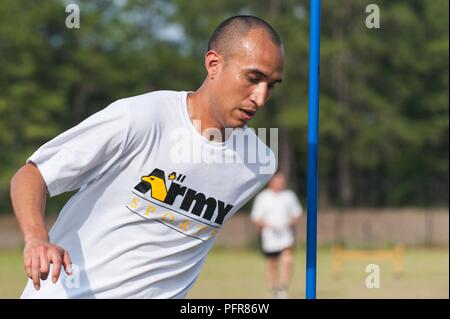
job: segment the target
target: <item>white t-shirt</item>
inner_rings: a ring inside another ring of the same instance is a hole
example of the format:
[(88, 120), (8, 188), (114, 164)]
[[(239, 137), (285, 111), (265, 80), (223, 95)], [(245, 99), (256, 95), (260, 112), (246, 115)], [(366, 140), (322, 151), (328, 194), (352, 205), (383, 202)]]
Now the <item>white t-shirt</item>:
[(293, 245), (295, 240), (293, 230), (290, 224), (293, 217), (300, 217), (302, 213), (302, 207), (297, 197), (293, 191), (289, 190), (285, 190), (278, 192), (274, 192), (269, 189), (264, 189), (255, 199), (250, 218), (254, 221), (261, 221), (271, 226), (262, 228), (262, 248), (265, 253), (278, 252)]
[[(216, 233), (228, 219), (266, 184), (276, 170), (276, 161), (273, 152), (246, 126), (242, 129), (236, 129), (224, 143), (212, 143), (198, 133), (189, 117), (186, 104), (187, 92), (157, 91), (117, 101), (42, 146), (27, 160), (35, 163), (42, 174), (51, 197), (67, 191), (80, 189), (65, 205), (49, 233), (51, 242), (68, 250), (73, 263), (73, 276), (68, 276), (62, 269), (60, 278), (55, 285), (48, 279), (42, 282), (41, 289), (36, 291), (30, 279), (21, 298), (184, 298), (198, 276), (208, 251), (212, 247)], [(263, 156), (244, 158), (256, 146)], [(254, 140), (254, 144), (241, 143), (245, 136)]]

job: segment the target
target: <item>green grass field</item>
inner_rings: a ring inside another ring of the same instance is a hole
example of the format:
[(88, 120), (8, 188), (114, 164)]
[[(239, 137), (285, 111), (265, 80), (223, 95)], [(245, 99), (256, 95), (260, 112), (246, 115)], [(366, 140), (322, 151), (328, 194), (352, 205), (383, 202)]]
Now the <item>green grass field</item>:
[[(399, 278), (394, 277), (392, 263), (385, 261), (358, 261), (344, 263), (343, 272), (339, 279), (334, 278), (331, 271), (332, 257), (330, 249), (320, 249), (318, 256), (318, 273), (317, 298), (449, 298), (449, 258), (448, 249), (417, 249), (407, 248), (404, 261), (404, 274)], [(199, 279), (189, 294), (187, 298), (268, 298), (265, 279), (264, 260), (257, 251), (245, 250), (230, 250), (215, 248), (209, 255)], [(0, 251), (0, 298), (18, 298), (26, 281), (22, 263), (22, 253), (18, 250)], [(304, 298), (305, 274), (305, 253), (303, 249), (296, 249), (296, 268), (290, 293), (292, 298)], [(371, 262), (380, 265), (380, 288), (369, 289), (365, 287), (365, 279), (367, 275), (364, 267)]]

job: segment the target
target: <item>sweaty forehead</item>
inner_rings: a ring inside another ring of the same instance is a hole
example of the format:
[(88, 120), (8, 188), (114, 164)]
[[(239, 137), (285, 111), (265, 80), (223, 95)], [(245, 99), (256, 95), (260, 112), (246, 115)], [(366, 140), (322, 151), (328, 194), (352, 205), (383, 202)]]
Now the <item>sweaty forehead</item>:
[(244, 33), (230, 32), (227, 37), (226, 41), (222, 41), (222, 45), (218, 48), (220, 52), (219, 53), (225, 56), (229, 55), (233, 55), (241, 53), (249, 53), (247, 51), (263, 50), (268, 48), (272, 48), (277, 49), (282, 51), (281, 45), (276, 44), (271, 37), (268, 32), (261, 28), (256, 28), (248, 30)]
[(246, 36), (242, 37), (234, 44), (232, 49), (224, 58), (242, 65), (240, 66), (247, 69), (261, 69), (262, 72), (269, 73), (282, 73), (284, 59), (283, 54), (283, 48), (276, 44), (266, 35), (264, 31), (258, 30), (251, 30)]

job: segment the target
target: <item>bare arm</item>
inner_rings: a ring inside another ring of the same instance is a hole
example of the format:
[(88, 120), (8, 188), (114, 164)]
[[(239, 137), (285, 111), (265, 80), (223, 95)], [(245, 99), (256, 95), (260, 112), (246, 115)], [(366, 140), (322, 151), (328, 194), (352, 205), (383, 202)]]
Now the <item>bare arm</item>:
[(37, 167), (33, 164), (29, 163), (20, 168), (11, 180), (11, 184), (10, 186), (12, 205), (17, 219), (24, 235), (25, 242), (33, 238), (37, 238), (48, 241), (48, 235), (45, 227), (44, 214), (46, 202), (46, 185)]
[(293, 227), (295, 227), (298, 223), (300, 219), (300, 215), (296, 216), (294, 216), (291, 218), (291, 222), (290, 225)]
[(32, 280), (36, 289), (40, 289), (40, 279), (46, 280), (51, 262), (53, 266), (52, 282), (56, 282), (59, 277), (61, 266), (62, 264), (66, 272), (70, 274), (71, 261), (68, 252), (59, 246), (53, 245), (49, 242), (49, 237), (46, 229), (44, 216), (46, 200), (46, 184), (38, 168), (32, 163), (28, 163), (20, 168), (16, 173), (11, 180), (10, 188), (10, 192), (13, 209), (23, 234), (25, 243), (24, 252), (24, 267), (27, 274)]
[(275, 228), (271, 225), (267, 223), (262, 219), (261, 218), (254, 221), (254, 222), (257, 228), (257, 231), (260, 232), (265, 228), (269, 229), (273, 229)]
[(257, 232), (261, 232), (264, 227), (264, 224), (262, 220), (260, 219), (256, 220), (254, 222), (256, 226), (257, 230)]

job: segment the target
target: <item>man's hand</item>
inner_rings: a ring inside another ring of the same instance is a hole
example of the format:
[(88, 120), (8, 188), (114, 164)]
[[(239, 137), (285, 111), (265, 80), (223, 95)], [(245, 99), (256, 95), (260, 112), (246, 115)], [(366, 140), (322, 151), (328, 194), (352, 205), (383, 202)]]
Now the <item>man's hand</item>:
[(269, 229), (276, 230), (276, 227), (272, 225), (265, 222), (264, 220), (260, 219), (258, 220), (256, 220), (255, 223), (257, 227), (257, 231), (260, 232), (264, 229)]
[(56, 283), (59, 277), (61, 269), (61, 265), (63, 265), (65, 271), (68, 275), (72, 274), (71, 266), (72, 264), (70, 257), (67, 251), (60, 247), (52, 244), (49, 241), (38, 238), (26, 240), (24, 250), (24, 267), (28, 277), (32, 279), (36, 290), (40, 290), (40, 279), (45, 280), (49, 274), (50, 264), (53, 264), (52, 282)]
[(290, 226), (294, 228), (295, 228), (295, 227), (299, 221), (300, 219), (300, 217), (299, 216), (295, 216), (291, 218)]

